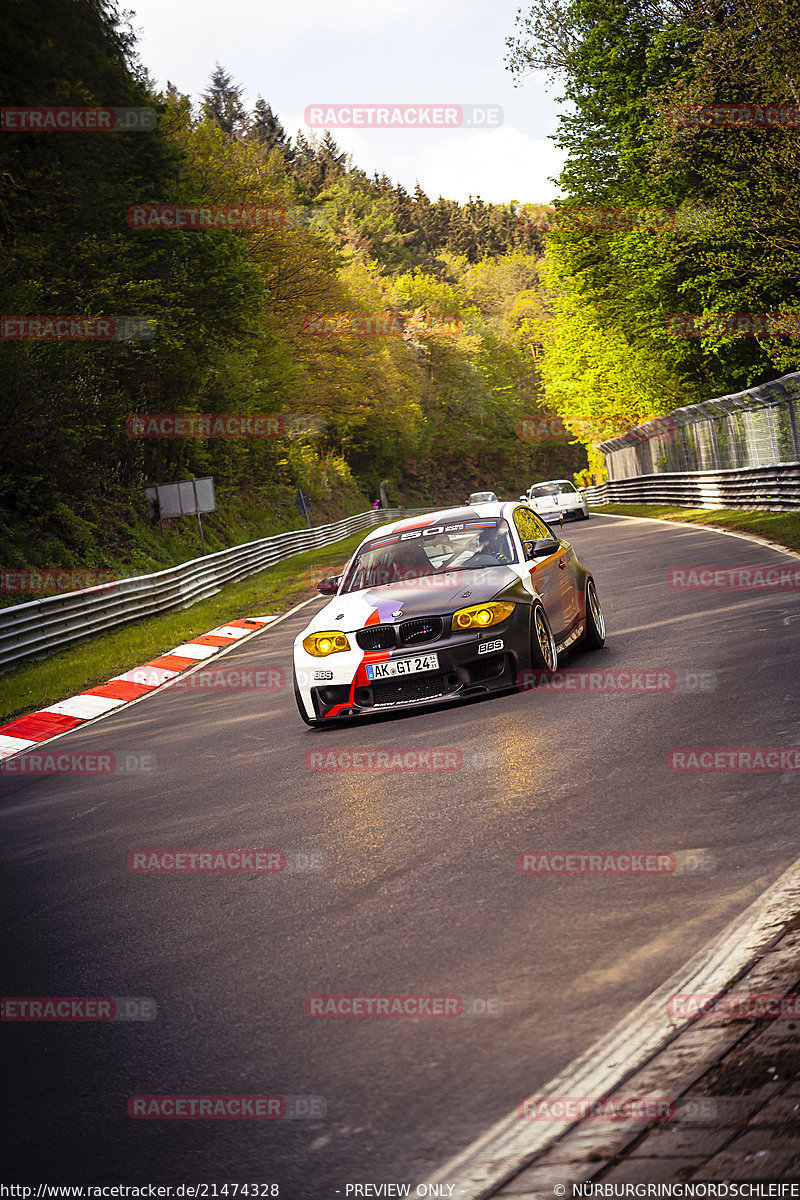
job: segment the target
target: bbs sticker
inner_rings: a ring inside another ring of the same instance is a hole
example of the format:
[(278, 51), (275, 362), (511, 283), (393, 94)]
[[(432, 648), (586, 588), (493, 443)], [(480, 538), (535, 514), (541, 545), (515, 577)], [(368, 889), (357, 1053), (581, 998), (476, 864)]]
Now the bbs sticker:
[(478, 649), (478, 654), (484, 654), (503, 649), (504, 644), (502, 639), (497, 639), (479, 644)]

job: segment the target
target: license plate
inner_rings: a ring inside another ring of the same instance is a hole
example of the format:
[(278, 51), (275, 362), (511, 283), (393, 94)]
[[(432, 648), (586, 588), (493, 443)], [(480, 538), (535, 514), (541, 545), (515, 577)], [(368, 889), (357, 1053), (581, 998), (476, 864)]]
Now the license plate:
[(439, 669), (438, 654), (434, 653), (416, 657), (412, 657), (390, 661), (383, 663), (367, 664), (365, 668), (368, 679), (376, 680)]

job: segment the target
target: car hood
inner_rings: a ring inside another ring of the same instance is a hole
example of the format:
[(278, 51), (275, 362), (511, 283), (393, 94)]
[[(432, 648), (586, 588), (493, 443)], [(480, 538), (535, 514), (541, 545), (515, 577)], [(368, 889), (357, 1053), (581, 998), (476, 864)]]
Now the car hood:
[(507, 565), (423, 577), (422, 579), (371, 588), (336, 597), (317, 614), (308, 627), (311, 632), (332, 629), (351, 632), (370, 624), (391, 623), (422, 616), (448, 614), (458, 609), (489, 600), (519, 580), (518, 574)]

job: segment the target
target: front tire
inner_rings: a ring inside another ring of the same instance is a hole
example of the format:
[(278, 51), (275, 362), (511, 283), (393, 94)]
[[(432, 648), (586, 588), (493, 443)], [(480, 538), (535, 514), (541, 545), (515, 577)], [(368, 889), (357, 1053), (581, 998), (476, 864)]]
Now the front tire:
[(308, 717), (301, 697), (297, 681), (296, 673), (293, 668), (293, 685), (295, 698), (299, 714), (306, 725), (313, 727), (320, 727), (323, 723), (320, 719), (313, 719)]
[(586, 584), (585, 596), (586, 630), (583, 641), (583, 648), (590, 650), (602, 648), (605, 641), (605, 624), (593, 578), (588, 577)]
[(544, 607), (540, 601), (533, 605), (531, 616), (531, 666), (534, 671), (545, 671), (549, 677), (554, 673), (557, 667), (558, 659), (555, 641)]

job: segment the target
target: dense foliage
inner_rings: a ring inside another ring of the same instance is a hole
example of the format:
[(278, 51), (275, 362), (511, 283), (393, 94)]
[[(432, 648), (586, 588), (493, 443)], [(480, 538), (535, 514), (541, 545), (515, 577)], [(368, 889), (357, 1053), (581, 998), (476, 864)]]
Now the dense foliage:
[[(781, 0), (536, 0), (519, 15), (516, 36), (509, 39), (509, 66), (520, 82), (531, 68), (549, 71), (563, 83), (564, 111), (557, 140), (567, 153), (559, 208), (677, 213), (671, 228), (615, 229), (610, 212), (606, 229), (564, 224), (547, 235), (546, 270), (551, 310), (539, 333), (545, 346), (543, 369), (548, 401), (566, 419), (582, 419), (586, 431), (620, 428), (675, 407), (748, 387), (800, 367), (797, 338), (776, 333), (742, 337), (716, 324), (702, 337), (674, 336), (666, 326), (671, 314), (796, 314), (800, 308), (800, 215), (796, 190), (800, 156), (800, 6)], [(718, 107), (750, 101), (752, 109), (726, 119)], [(768, 122), (766, 110), (783, 102), (790, 120)]]
[[(574, 471), (586, 462), (580, 447), (565, 441), (527, 442), (518, 438), (518, 418), (538, 410), (541, 393), (530, 322), (539, 312), (541, 236), (521, 223), (514, 207), (430, 198), (418, 187), (412, 195), (385, 177), (369, 178), (341, 152), (332, 137), (290, 139), (265, 99), (247, 111), (242, 88), (218, 65), (198, 109), (172, 86), (158, 94), (136, 57), (132, 35), (107, 0), (10, 0), (0, 21), (0, 46), (17, 48), (0, 84), (3, 105), (90, 105), (150, 108), (158, 115), (151, 130), (105, 133), (3, 132), (0, 207), (3, 248), (0, 284), (3, 314), (136, 317), (153, 323), (155, 337), (128, 341), (3, 340), (0, 344), (5, 423), (0, 459), (0, 551), (7, 564), (120, 561), (134, 547), (133, 528), (144, 520), (144, 485), (213, 474), (221, 511), (271, 512), (276, 529), (300, 520), (290, 501), (299, 485), (312, 496), (316, 520), (368, 505), (385, 479), (393, 502), (455, 501), (485, 485), (513, 495), (539, 475)], [(136, 413), (292, 414), (314, 419), (316, 431), (271, 438), (136, 439), (125, 424)], [(131, 228), (127, 215), (131, 206), (256, 206), (286, 213), (286, 220), (264, 228)], [(312, 336), (307, 322), (317, 313), (394, 313), (399, 318), (447, 318), (450, 333), (418, 322), (391, 336)]]

